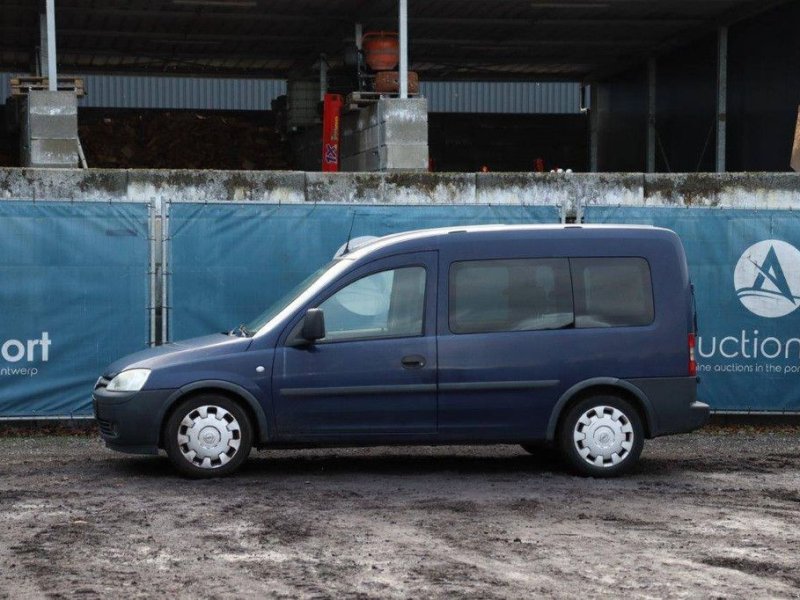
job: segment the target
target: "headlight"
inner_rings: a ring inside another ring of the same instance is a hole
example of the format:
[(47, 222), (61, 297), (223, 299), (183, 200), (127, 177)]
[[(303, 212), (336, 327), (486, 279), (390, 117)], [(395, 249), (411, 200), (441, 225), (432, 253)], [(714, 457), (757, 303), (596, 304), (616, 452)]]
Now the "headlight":
[(106, 389), (109, 391), (135, 392), (140, 390), (146, 382), (150, 373), (150, 369), (130, 369), (122, 372), (112, 379)]

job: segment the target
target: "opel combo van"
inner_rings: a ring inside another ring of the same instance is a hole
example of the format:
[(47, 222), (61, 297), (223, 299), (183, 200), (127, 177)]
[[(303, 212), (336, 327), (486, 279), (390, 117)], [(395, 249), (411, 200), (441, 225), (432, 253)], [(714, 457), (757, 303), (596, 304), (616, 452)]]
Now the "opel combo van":
[(519, 444), (531, 453), (552, 445), (574, 471), (591, 476), (615, 476), (636, 464), (646, 438), (691, 431), (707, 422), (710, 407), (696, 400), (693, 294), (682, 244), (674, 231), (642, 226), (497, 226), (421, 230), (387, 236), (350, 250), (323, 267), (250, 322), (221, 333), (149, 349), (112, 363), (93, 388), (94, 409), (102, 436), (109, 447), (123, 452), (157, 454), (162, 448), (180, 472), (197, 478), (230, 474), (246, 459), (252, 448), (434, 444)]

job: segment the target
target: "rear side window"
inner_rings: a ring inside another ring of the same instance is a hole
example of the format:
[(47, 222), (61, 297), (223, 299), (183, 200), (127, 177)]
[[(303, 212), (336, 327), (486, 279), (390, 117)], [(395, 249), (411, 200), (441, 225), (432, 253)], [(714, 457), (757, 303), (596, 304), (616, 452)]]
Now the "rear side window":
[(563, 258), (521, 259), (453, 262), (449, 275), (449, 326), (452, 333), (474, 333), (554, 329), (571, 326), (573, 322), (572, 294), (568, 259)]
[(654, 318), (654, 310), (650, 269), (646, 260), (642, 258), (588, 258), (570, 259), (572, 273), (574, 294), (575, 326), (579, 328), (634, 326), (641, 326), (651, 324)]

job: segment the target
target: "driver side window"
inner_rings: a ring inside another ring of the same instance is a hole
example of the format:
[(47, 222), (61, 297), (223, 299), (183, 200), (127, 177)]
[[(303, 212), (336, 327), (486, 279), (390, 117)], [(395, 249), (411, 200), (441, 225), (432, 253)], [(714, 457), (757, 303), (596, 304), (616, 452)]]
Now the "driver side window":
[(327, 299), (319, 307), (324, 311), (326, 335), (322, 342), (358, 339), (417, 336), (423, 334), (425, 287), (426, 276), (424, 267), (415, 266), (384, 271), (366, 276), (346, 286)]

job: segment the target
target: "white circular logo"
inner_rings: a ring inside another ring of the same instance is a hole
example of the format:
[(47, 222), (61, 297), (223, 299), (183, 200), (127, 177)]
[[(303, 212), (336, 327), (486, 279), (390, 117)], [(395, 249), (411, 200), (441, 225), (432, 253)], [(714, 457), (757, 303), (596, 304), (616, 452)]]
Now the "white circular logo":
[(800, 304), (800, 251), (792, 245), (780, 240), (771, 239), (756, 243), (745, 250), (735, 267), (734, 282), (736, 293), (743, 305), (750, 311), (759, 316), (770, 318), (782, 317), (795, 311)]

